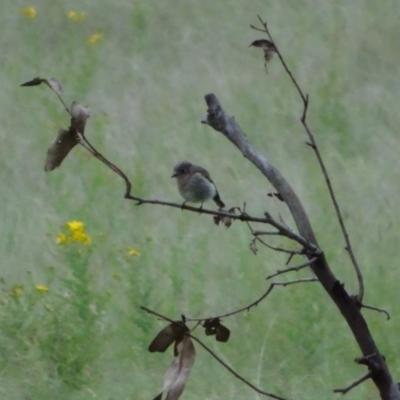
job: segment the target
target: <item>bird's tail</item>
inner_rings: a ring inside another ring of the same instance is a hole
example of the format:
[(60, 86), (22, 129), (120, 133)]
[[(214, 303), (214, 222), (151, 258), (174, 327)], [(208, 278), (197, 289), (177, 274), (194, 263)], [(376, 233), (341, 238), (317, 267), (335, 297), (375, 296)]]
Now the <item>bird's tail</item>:
[(225, 205), (221, 199), (218, 193), (219, 192), (217, 192), (213, 199), (219, 208), (224, 208), (225, 206)]

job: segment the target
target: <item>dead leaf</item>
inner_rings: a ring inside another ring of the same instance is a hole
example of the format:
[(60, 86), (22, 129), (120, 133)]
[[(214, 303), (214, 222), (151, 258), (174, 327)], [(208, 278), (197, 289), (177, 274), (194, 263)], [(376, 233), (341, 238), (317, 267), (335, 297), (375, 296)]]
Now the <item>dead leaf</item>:
[(149, 346), (148, 350), (151, 352), (165, 352), (171, 344), (175, 342), (175, 349), (174, 354), (176, 355), (177, 344), (182, 341), (184, 336), (184, 332), (188, 332), (189, 330), (183, 323), (182, 321), (176, 321), (170, 324), (161, 330), (153, 340)]
[(195, 360), (195, 349), (192, 341), (190, 337), (184, 336), (183, 340), (178, 344), (177, 349), (178, 354), (167, 370), (164, 379), (163, 392), (157, 396), (154, 400), (161, 400), (163, 394), (167, 394), (165, 400), (175, 400), (179, 399), (185, 388), (190, 372)]
[(223, 325), (221, 324), (220, 323), (218, 327), (216, 330), (215, 337), (216, 335), (216, 340), (220, 342), (226, 342), (229, 340), (230, 334), (230, 330)]
[(44, 83), (51, 89), (60, 96), (62, 93), (62, 87), (60, 82), (55, 78), (46, 79), (38, 77), (37, 77), (29, 81), (24, 83), (19, 86), (25, 87), (41, 85), (39, 84)]
[(71, 150), (77, 145), (79, 141), (75, 132), (76, 131), (66, 130), (61, 128), (58, 132), (56, 137), (48, 149), (46, 159), (44, 170), (47, 171), (51, 171), (60, 166), (62, 162)]
[(71, 117), (71, 128), (75, 129), (75, 130), (83, 135), (84, 133), (86, 122), (90, 115), (89, 113), (89, 109), (79, 104), (78, 102), (74, 101), (71, 105), (70, 109)]
[(214, 335), (216, 336), (216, 340), (222, 342), (226, 342), (229, 340), (230, 334), (230, 330), (223, 325), (222, 326), (221, 322), (219, 318), (211, 318), (209, 319), (208, 319), (203, 322), (203, 326), (205, 329), (205, 334), (208, 336)]
[(35, 78), (20, 85), (22, 87), (27, 87), (41, 85), (39, 84), (43, 83), (43, 79), (38, 77)]
[[(224, 224), (226, 228), (229, 228), (232, 224), (233, 220), (231, 217), (225, 216), (221, 216), (217, 215), (213, 217), (214, 221), (214, 222), (218, 227), (220, 223)], [(236, 210), (238, 210), (240, 213), (240, 208), (238, 207), (231, 207), (227, 212), (232, 214), (236, 214)]]
[(56, 93), (60, 96), (61, 96), (62, 92), (63, 92), (61, 84), (56, 78), (53, 77), (49, 79), (44, 79), (43, 82), (48, 86)]
[(220, 221), (221, 223), (222, 217), (220, 216), (213, 216), (214, 223), (218, 226), (219, 226)]

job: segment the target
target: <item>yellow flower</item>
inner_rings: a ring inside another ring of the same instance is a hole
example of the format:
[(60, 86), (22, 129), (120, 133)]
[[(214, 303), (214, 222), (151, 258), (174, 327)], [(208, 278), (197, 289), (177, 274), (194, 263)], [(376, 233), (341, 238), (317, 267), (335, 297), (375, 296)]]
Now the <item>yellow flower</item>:
[(42, 293), (46, 293), (50, 290), (49, 289), (47, 286), (43, 285), (36, 285), (35, 288), (37, 292)]
[(136, 249), (130, 248), (129, 250), (128, 248), (128, 253), (129, 255), (140, 256), (140, 254)]
[(74, 220), (67, 223), (68, 228), (73, 232), (77, 231), (84, 232), (84, 224), (80, 221), (79, 221)]
[(68, 12), (67, 13), (67, 18), (74, 22), (80, 22), (86, 19), (86, 14), (82, 12), (70, 11)]
[(59, 244), (67, 244), (69, 241), (66, 235), (62, 233), (59, 233), (57, 236), (56, 243)]
[(69, 230), (65, 233), (61, 232), (57, 235), (56, 243), (61, 245), (68, 244), (72, 242), (78, 242), (82, 243), (86, 245), (91, 245), (91, 238), (85, 231), (85, 227), (83, 222), (75, 220), (67, 222), (66, 226)]
[(22, 14), (29, 18), (34, 19), (36, 15), (36, 11), (35, 8), (31, 7), (26, 7), (21, 9)]
[(71, 235), (71, 241), (78, 242), (80, 242), (86, 245), (90, 245), (91, 243), (91, 239), (89, 235), (88, 235), (83, 231), (75, 230)]
[(87, 40), (87, 44), (89, 45), (93, 45), (97, 43), (103, 36), (103, 34), (99, 33), (93, 33)]

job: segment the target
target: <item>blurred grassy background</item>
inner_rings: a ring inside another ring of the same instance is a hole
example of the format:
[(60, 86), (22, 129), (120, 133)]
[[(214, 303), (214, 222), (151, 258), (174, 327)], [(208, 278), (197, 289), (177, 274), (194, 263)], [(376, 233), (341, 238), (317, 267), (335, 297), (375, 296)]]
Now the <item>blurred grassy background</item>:
[[(395, 377), (400, 375), (398, 339), (399, 270), (397, 266), (400, 216), (398, 212), (399, 186), (398, 109), (399, 3), (393, 0), (378, 3), (364, 0), (343, 1), (221, 1), (98, 1), (3, 0), (0, 6), (1, 85), (0, 98), (0, 178), (2, 182), (0, 216), (0, 274), (4, 281), (0, 335), (4, 357), (0, 365), (0, 397), (8, 400), (31, 399), (151, 399), (161, 390), (164, 372), (173, 356), (147, 353), (147, 345), (164, 324), (138, 310), (141, 304), (171, 317), (217, 315), (249, 303), (266, 290), (265, 276), (282, 267), (285, 257), (262, 249), (255, 257), (249, 250), (250, 235), (246, 225), (235, 223), (229, 230), (214, 226), (211, 218), (173, 209), (143, 205), (139, 207), (123, 199), (123, 182), (78, 146), (59, 169), (49, 174), (43, 172), (46, 150), (58, 127), (68, 125), (68, 118), (56, 96), (45, 87), (19, 88), (19, 84), (35, 77), (56, 77), (63, 83), (66, 102), (76, 100), (92, 109), (86, 132), (93, 144), (132, 178), (134, 195), (181, 202), (173, 180), (169, 179), (174, 164), (184, 158), (208, 168), (227, 206), (247, 204), (248, 213), (258, 215), (266, 210), (290, 220), (284, 206), (266, 196), (271, 186), (222, 136), (200, 123), (206, 112), (203, 96), (211, 91), (217, 95), (228, 113), (233, 114), (252, 142), (282, 171), (302, 199), (333, 270), (350, 291), (357, 288), (354, 276), (321, 174), (299, 121), (301, 102), (277, 59), (272, 60), (265, 75), (261, 51), (247, 46), (261, 35), (248, 27), (257, 23), (257, 13), (267, 20), (273, 35), (290, 68), (311, 99), (308, 118), (329, 169), (366, 282), (366, 303), (385, 308), (393, 315), (388, 323), (379, 313), (365, 312), (374, 336)], [(318, 284), (278, 288), (270, 298), (252, 311), (224, 321), (233, 332), (228, 344), (217, 344), (212, 338), (204, 341), (230, 365), (259, 387), (292, 399), (333, 399), (332, 388), (345, 386), (365, 372), (352, 362), (360, 353), (344, 321)], [(79, 325), (82, 304), (59, 301), (70, 289), (70, 279), (79, 263), (55, 244), (56, 236), (65, 222), (72, 220), (83, 221), (92, 240), (85, 278), (92, 277), (74, 300), (102, 305), (93, 323)], [(185, 394), (184, 399), (260, 399), (200, 349)], [(63, 380), (59, 368), (49, 372), (46, 348), (58, 312), (61, 331), (69, 332), (77, 359), (84, 354), (90, 336), (90, 353), (79, 388)], [(369, 382), (347, 394), (348, 399), (377, 399), (376, 388)], [(69, 11), (84, 12), (87, 18), (79, 23), (66, 18)], [(10, 300), (10, 288), (23, 283), (22, 296)], [(20, 12), (23, 7), (34, 7), (37, 13), (33, 19)], [(49, 286), (49, 293), (37, 293), (32, 289), (37, 283)], [(92, 46), (86, 41), (94, 32), (104, 35)], [(128, 256), (131, 246), (142, 255)], [(45, 315), (50, 325), (40, 324)]]

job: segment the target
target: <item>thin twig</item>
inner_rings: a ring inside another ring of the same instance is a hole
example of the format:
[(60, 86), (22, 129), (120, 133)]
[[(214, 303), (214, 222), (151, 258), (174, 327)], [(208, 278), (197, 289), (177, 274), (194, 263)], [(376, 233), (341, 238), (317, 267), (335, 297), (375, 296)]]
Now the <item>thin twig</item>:
[(259, 298), (248, 305), (244, 307), (237, 309), (237, 310), (216, 316), (209, 317), (203, 318), (191, 318), (187, 317), (186, 320), (190, 322), (197, 321), (204, 321), (210, 319), (220, 319), (229, 317), (242, 312), (245, 311), (250, 311), (250, 309), (256, 306), (264, 299), (268, 296), (273, 289), (275, 285), (275, 283), (271, 283), (266, 292), (260, 297)]
[(352, 383), (348, 386), (344, 388), (336, 389), (333, 390), (334, 393), (342, 393), (343, 395), (345, 394), (355, 387), (359, 385), (365, 381), (371, 378), (372, 374), (371, 371), (368, 371), (365, 375), (360, 378)]
[(282, 235), (282, 233), (278, 231), (255, 231), (251, 233), (255, 236), (270, 235)]
[(208, 353), (232, 374), (238, 379), (258, 393), (278, 400), (286, 400), (286, 399), (268, 392), (263, 391), (251, 383), (243, 377), (240, 375), (228, 365), (220, 358), (209, 348), (195, 336), (186, 334), (189, 336), (195, 341), (201, 345)]
[(275, 286), (285, 286), (298, 283), (302, 283), (315, 282), (319, 280), (315, 278), (306, 278), (292, 281), (282, 282), (272, 282), (265, 293), (259, 298), (248, 305), (228, 313), (216, 316), (201, 318), (194, 318), (186, 317), (186, 321), (190, 322), (199, 321), (203, 321), (211, 319), (219, 319), (226, 318), (245, 311), (250, 311), (250, 309), (256, 306), (263, 300), (271, 293)]
[[(184, 332), (184, 334), (192, 339), (197, 342), (201, 346), (217, 361), (237, 378), (258, 393), (278, 400), (286, 400), (286, 399), (270, 393), (263, 391), (255, 386), (240, 375), (229, 366), (219, 357), (207, 346), (199, 339), (188, 332)], [(140, 308), (148, 313), (156, 316), (164, 320), (176, 325), (181, 326), (177, 322), (156, 312), (149, 309), (147, 307), (141, 306)], [(187, 322), (188, 320), (186, 317), (185, 319)]]
[(289, 254), (287, 261), (286, 260), (285, 265), (288, 265), (294, 256), (293, 252), (292, 254)]
[(267, 277), (266, 279), (268, 280), (279, 275), (289, 272), (294, 271), (298, 271), (304, 268), (309, 266), (317, 260), (317, 257), (313, 257), (315, 258), (310, 259), (306, 262), (297, 266), (291, 267), (283, 270), (279, 270), (273, 274), (268, 276)]
[(126, 191), (125, 196), (129, 194), (131, 190), (132, 185), (130, 181), (124, 172), (118, 168), (115, 164), (112, 163), (94, 148), (84, 135), (80, 135), (80, 141), (79, 143), (88, 151), (94, 156), (108, 167), (114, 172), (122, 178), (125, 182), (126, 187)]
[(376, 311), (385, 314), (387, 318), (387, 320), (390, 320), (390, 315), (386, 310), (376, 307), (363, 304), (361, 304), (361, 307), (364, 308)]
[(315, 277), (311, 278), (304, 278), (296, 280), (283, 282), (275, 282), (274, 285), (279, 286), (283, 286), (285, 287), (289, 285), (300, 283), (305, 283), (318, 282), (319, 280)]
[[(292, 257), (295, 255), (305, 255), (306, 253), (305, 249), (297, 250), (291, 250), (273, 246), (260, 239), (258, 235), (255, 235), (256, 232), (252, 227), (248, 221), (246, 221), (246, 223), (249, 228), (251, 232), (260, 243), (274, 251), (287, 253), (288, 254)], [(290, 261), (290, 257), (289, 260), (287, 263)]]
[(345, 248), (349, 255), (351, 261), (355, 270), (359, 286), (359, 289), (357, 297), (361, 302), (364, 296), (364, 286), (363, 277), (359, 266), (353, 251), (348, 233), (340, 209), (338, 202), (336, 198), (330, 178), (314, 137), (306, 121), (306, 117), (309, 103), (309, 96), (304, 94), (297, 81), (288, 67), (276, 44), (273, 39), (266, 22), (258, 15), (258, 19), (264, 28), (264, 30), (250, 26), (254, 29), (266, 33), (270, 40), (275, 45), (278, 56), (286, 72), (295, 86), (303, 102), (303, 112), (300, 120), (310, 140), (309, 144), (314, 151), (326, 182), (328, 189), (344, 238), (346, 244)]
[(267, 219), (269, 224), (273, 226), (283, 235), (291, 239), (296, 241), (304, 246), (304, 248), (311, 252), (311, 254), (315, 255), (319, 255), (322, 253), (320, 249), (316, 246), (308, 241), (298, 234), (296, 233), (291, 229), (277, 222), (270, 214), (266, 212), (264, 214)]
[(257, 238), (257, 239), (260, 243), (274, 251), (286, 253), (290, 255), (290, 256), (299, 255), (304, 255), (306, 254), (306, 250), (305, 249), (297, 250), (292, 250), (283, 248), (276, 246), (271, 245), (266, 242), (258, 237)]
[(63, 105), (68, 114), (72, 117), (71, 110), (70, 112), (69, 108), (64, 101), (61, 95), (58, 93), (54, 91), (59, 99), (60, 101)]

